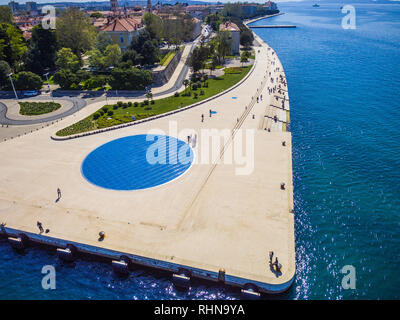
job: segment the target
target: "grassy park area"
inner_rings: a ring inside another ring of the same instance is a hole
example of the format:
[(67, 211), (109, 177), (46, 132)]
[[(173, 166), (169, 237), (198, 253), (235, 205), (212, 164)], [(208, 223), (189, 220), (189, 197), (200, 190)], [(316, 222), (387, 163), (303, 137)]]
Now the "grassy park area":
[(20, 108), (20, 114), (29, 116), (40, 115), (52, 112), (60, 108), (62, 104), (51, 102), (19, 102)]
[(177, 109), (193, 104), (215, 95), (231, 87), (245, 77), (251, 68), (251, 66), (237, 68), (227, 68), (227, 72), (222, 76), (192, 83), (182, 92), (169, 97), (157, 100), (152, 100), (148, 99), (141, 102), (119, 102), (113, 105), (105, 105), (94, 113), (78, 122), (57, 132), (56, 136), (66, 136), (81, 133), (112, 126), (133, 121), (132, 116), (137, 120), (168, 112)]

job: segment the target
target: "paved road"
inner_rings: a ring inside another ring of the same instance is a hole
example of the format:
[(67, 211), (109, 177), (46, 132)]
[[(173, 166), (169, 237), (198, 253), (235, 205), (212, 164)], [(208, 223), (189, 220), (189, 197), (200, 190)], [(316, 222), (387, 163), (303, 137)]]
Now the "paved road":
[[(28, 120), (15, 120), (7, 118), (7, 106), (3, 103), (0, 102), (0, 124), (5, 125), (30, 125), (49, 122), (57, 120), (73, 114), (83, 108), (87, 105), (95, 102), (106, 101), (107, 98), (122, 97), (146, 98), (145, 94), (140, 92), (128, 94), (127, 96), (114, 94), (114, 91), (108, 92), (107, 97), (101, 92), (95, 93), (100, 96), (96, 96), (82, 92), (83, 93), (75, 92), (71, 92), (71, 95), (76, 95), (75, 97), (58, 95), (56, 91), (53, 91), (53, 96), (55, 100), (68, 100), (73, 103), (73, 107), (65, 112), (45, 118)], [(155, 93), (152, 97), (157, 97), (176, 92), (182, 85), (183, 80), (185, 79), (189, 71), (189, 67), (185, 63), (175, 83), (172, 87), (161, 92)], [(49, 100), (50, 96), (45, 95), (32, 98), (32, 100)], [(199, 42), (199, 38), (193, 41), (190, 52), (191, 53), (195, 46), (197, 46)], [(6, 97), (13, 99), (13, 94), (12, 92)]]
[[(60, 100), (67, 100), (73, 102), (73, 107), (62, 113), (44, 118), (39, 119), (25, 120), (18, 120), (10, 119), (6, 116), (7, 112), (7, 107), (4, 103), (0, 102), (0, 124), (5, 125), (30, 125), (54, 121), (61, 118), (71, 115), (85, 107), (88, 103), (83, 99), (75, 97), (63, 97), (61, 98), (54, 98), (55, 101)], [(34, 98), (35, 101), (42, 100), (50, 100), (50, 97), (46, 96), (38, 96)]]

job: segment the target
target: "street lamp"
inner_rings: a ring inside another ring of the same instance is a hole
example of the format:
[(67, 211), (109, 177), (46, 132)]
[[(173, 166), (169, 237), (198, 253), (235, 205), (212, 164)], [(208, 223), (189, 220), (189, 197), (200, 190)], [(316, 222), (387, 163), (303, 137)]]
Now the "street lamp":
[(45, 73), (44, 76), (45, 76), (47, 81), (48, 87), (50, 94), (50, 98), (51, 96), (53, 103), (54, 101), (54, 100), (52, 96), (52, 92), (49, 85), (49, 80), (48, 78), (49, 72)]
[(11, 82), (14, 93), (17, 100), (18, 100), (18, 97), (14, 86), (13, 81), (11, 75), (12, 77), (13, 73), (9, 73), (7, 76), (9, 77)]

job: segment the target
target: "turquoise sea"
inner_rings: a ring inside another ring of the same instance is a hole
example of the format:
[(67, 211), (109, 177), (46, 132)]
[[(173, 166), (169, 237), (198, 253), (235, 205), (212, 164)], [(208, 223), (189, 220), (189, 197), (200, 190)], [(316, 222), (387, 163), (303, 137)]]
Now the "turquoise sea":
[[(400, 299), (400, 57), (400, 4), (354, 3), (356, 11), (356, 30), (345, 30), (340, 26), (344, 15), (339, 8), (346, 3), (327, 3), (321, 0), (319, 8), (312, 8), (312, 2), (278, 4), (284, 15), (256, 22), (256, 24), (296, 24), (297, 29), (255, 29), (256, 33), (275, 49), (285, 68), (289, 89), (293, 142), (293, 162), (295, 194), (295, 226), (297, 273), (294, 284), (288, 292), (277, 297), (281, 299)], [(14, 252), (4, 240), (0, 245), (0, 298), (5, 299), (237, 299), (241, 297), (236, 290), (201, 282), (195, 282), (188, 292), (175, 289), (168, 275), (145, 269), (137, 269), (127, 279), (116, 276), (108, 264), (95, 262), (88, 259), (78, 260), (73, 266), (60, 263), (53, 251), (31, 248), (22, 255)], [(57, 290), (46, 291), (41, 288), (41, 267), (49, 264), (55, 266), (57, 271)], [(356, 289), (343, 290), (341, 269), (346, 265), (353, 265), (356, 271)]]

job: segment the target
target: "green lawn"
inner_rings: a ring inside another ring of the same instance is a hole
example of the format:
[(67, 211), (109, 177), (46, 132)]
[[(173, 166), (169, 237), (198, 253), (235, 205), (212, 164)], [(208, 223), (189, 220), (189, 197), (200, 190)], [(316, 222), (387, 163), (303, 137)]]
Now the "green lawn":
[[(237, 72), (233, 72), (214, 79), (207, 79), (208, 87), (203, 87), (191, 91), (191, 96), (184, 96), (180, 93), (179, 97), (172, 96), (158, 100), (154, 100), (154, 104), (150, 103), (145, 106), (145, 102), (139, 103), (118, 103), (114, 105), (106, 105), (101, 108), (86, 118), (76, 123), (57, 132), (56, 136), (66, 136), (81, 133), (112, 126), (133, 121), (131, 116), (135, 116), (137, 120), (168, 112), (177, 109), (193, 104), (215, 95), (231, 87), (242, 79), (250, 70), (252, 66), (248, 66), (241, 68), (237, 68)], [(190, 92), (189, 87), (184, 92)], [(197, 98), (194, 97), (196, 92)]]
[(34, 115), (40, 115), (52, 112), (60, 108), (62, 106), (58, 103), (50, 102), (19, 102), (20, 108), (20, 114), (23, 115), (33, 116)]

